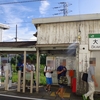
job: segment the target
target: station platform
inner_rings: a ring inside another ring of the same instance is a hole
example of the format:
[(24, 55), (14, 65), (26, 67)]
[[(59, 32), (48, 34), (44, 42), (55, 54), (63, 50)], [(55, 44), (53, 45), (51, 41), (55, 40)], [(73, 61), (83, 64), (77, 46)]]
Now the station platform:
[[(4, 98), (6, 100), (14, 100), (12, 99), (17, 100), (17, 99), (22, 100), (60, 100), (60, 99), (59, 95), (58, 98), (55, 94), (56, 90), (57, 92), (58, 86), (52, 86), (51, 88), (51, 92), (49, 92), (45, 91), (45, 87), (43, 86), (42, 86), (38, 89), (41, 90), (37, 93), (35, 90), (36, 89), (33, 89), (33, 93), (31, 94), (28, 92), (31, 90), (28, 89), (27, 88), (25, 93), (19, 92), (15, 91), (17, 90), (11, 89), (9, 91), (5, 91), (2, 89), (0, 89), (0, 99), (4, 100), (2, 99)], [(82, 96), (80, 95), (76, 95), (76, 94), (71, 92), (71, 89), (68, 85), (66, 88), (66, 91), (64, 95), (65, 100), (82, 100)], [(99, 95), (94, 95), (94, 100), (100, 100), (100, 95), (98, 94)]]

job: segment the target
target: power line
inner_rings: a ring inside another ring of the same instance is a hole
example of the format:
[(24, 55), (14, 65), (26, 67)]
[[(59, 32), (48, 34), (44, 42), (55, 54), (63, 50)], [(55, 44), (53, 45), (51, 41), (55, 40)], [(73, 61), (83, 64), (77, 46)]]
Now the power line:
[(24, 23), (28, 23), (32, 24), (32, 22), (16, 22), (12, 23), (4, 23), (7, 24), (13, 24)]
[[(5, 40), (2, 42), (7, 41), (11, 41), (11, 40), (15, 41), (16, 39), (16, 37), (14, 37), (7, 40)], [(29, 40), (31, 38), (24, 39), (26, 38), (21, 38), (17, 37), (17, 40)]]
[(63, 16), (67, 16), (70, 11), (71, 13), (72, 11), (71, 10), (69, 11), (68, 8), (70, 5), (73, 5), (71, 4), (66, 3), (68, 2), (59, 2), (58, 4), (62, 5), (63, 6), (55, 7), (54, 8), (54, 9), (63, 8), (58, 10), (60, 13), (56, 13), (52, 15), (58, 15), (63, 13)]
[(40, 1), (46, 1), (44, 0), (27, 0), (29, 1), (24, 1), (12, 2), (8, 2), (0, 3), (0, 5), (12, 4), (23, 3), (33, 2)]

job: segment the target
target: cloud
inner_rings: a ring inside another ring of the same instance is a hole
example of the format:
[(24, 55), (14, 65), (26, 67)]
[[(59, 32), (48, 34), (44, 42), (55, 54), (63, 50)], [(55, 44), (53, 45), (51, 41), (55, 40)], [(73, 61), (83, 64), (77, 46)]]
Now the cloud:
[[(32, 35), (35, 34), (36, 31), (33, 31), (31, 30), (27, 27), (21, 27), (23, 28), (20, 27), (17, 29), (17, 41), (36, 41), (37, 39)], [(3, 33), (2, 38), (3, 36), (3, 41), (5, 42), (9, 41), (7, 42), (11, 41), (15, 41), (16, 33), (14, 30), (16, 30), (16, 29), (12, 30), (4, 30)]]
[(28, 19), (33, 18), (35, 17), (32, 15), (31, 16), (27, 16)]
[[(27, 13), (25, 12), (30, 12), (31, 10), (31, 9), (21, 5), (19, 7), (12, 5), (5, 5), (7, 6), (2, 6), (2, 7), (4, 14), (4, 18), (7, 24), (8, 23), (15, 23), (16, 25), (17, 22), (21, 22), (20, 23), (24, 21), (23, 17), (24, 15), (23, 11), (24, 12)], [(16, 12), (17, 12), (17, 13), (16, 14)]]
[(25, 11), (26, 12), (33, 12), (34, 10), (35, 9), (31, 9), (31, 8), (20, 5), (20, 7), (16, 7), (16, 9), (21, 11), (21, 12)]
[[(32, 35), (35, 34), (36, 31), (33, 31), (31, 30), (27, 27), (23, 28), (19, 28), (17, 31), (17, 41), (35, 41), (38, 39), (34, 36)], [(5, 42), (9, 41), (7, 42), (11, 41), (15, 41), (16, 33), (15, 31), (15, 33), (11, 30), (5, 30), (7, 31), (3, 31), (3, 41)]]
[(50, 5), (48, 1), (41, 1), (41, 4), (39, 10), (42, 15), (46, 14), (47, 9), (48, 11), (49, 5)]
[(37, 38), (36, 37), (32, 37), (28, 40), (33, 41), (37, 41)]
[(8, 30), (4, 30), (2, 35), (3, 41), (4, 42), (5, 42), (9, 41), (7, 42), (11, 41), (15, 41), (15, 34), (13, 32), (13, 35), (11, 29), (10, 31)]
[[(3, 17), (4, 15), (3, 19), (4, 19), (6, 23), (10, 23), (11, 24), (7, 24), (11, 27), (9, 30), (3, 31), (3, 36), (2, 34), (3, 38), (2, 40), (5, 41), (15, 41), (16, 31), (16, 24), (19, 24), (17, 25), (18, 27), (18, 31), (17, 29), (18, 33), (18, 39), (16, 40), (21, 41), (25, 41), (36, 40), (36, 38), (32, 35), (36, 32), (31, 30), (34, 30), (32, 29), (31, 28), (28, 24), (27, 26), (27, 23), (23, 24), (24, 20), (26, 21), (24, 18), (26, 17), (27, 19), (27, 14), (26, 13), (33, 11), (31, 8), (21, 5), (18, 6), (14, 5), (8, 5), (4, 6), (5, 5), (1, 6), (1, 8), (4, 13), (2, 14), (4, 14)], [(33, 16), (29, 16), (28, 14), (28, 18), (30, 18)], [(25, 13), (26, 15), (24, 15)], [(32, 24), (31, 25), (32, 27)]]

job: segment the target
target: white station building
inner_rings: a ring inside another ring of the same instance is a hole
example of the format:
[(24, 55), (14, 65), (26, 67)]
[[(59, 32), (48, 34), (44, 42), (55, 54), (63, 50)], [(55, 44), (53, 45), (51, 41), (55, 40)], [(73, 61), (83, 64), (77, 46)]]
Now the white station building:
[[(4, 24), (1, 24), (0, 22), (0, 42), (2, 42), (2, 36), (3, 30), (5, 30), (9, 29), (9, 26), (8, 26)], [(1, 74), (1, 55), (0, 57), (0, 76)]]

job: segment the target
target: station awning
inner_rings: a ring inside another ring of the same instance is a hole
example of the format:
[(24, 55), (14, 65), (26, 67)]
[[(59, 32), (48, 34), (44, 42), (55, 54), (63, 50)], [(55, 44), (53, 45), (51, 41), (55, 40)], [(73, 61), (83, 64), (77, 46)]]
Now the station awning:
[(23, 41), (21, 42), (0, 42), (0, 54), (5, 54), (3, 53), (10, 54), (14, 54), (23, 53), (23, 51), (27, 51), (29, 53), (36, 52), (36, 45), (35, 47), (36, 41)]
[(71, 52), (77, 52), (75, 51), (79, 44), (77, 43), (74, 44), (70, 43), (62, 43), (60, 44), (36, 44), (36, 48), (39, 48), (40, 54), (44, 54), (53, 55), (67, 55), (67, 53), (69, 52), (69, 48)]
[(78, 46), (80, 44), (76, 43), (63, 43), (59, 44), (36, 44), (36, 47), (40, 49), (41, 50), (55, 50), (64, 49), (68, 49), (68, 47)]

